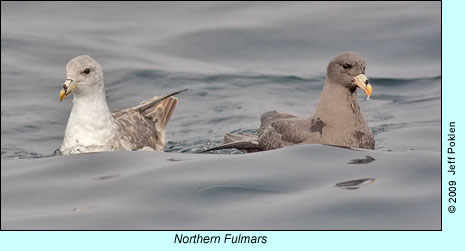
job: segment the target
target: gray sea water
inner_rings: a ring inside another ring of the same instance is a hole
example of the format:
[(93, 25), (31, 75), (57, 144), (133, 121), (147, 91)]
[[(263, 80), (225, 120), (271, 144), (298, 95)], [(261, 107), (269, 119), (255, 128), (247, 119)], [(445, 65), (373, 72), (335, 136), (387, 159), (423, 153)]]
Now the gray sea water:
[[(441, 28), (441, 2), (175, 2), (147, 3), (1, 2), (1, 97), (2, 229), (39, 229), (440, 229)], [(361, 109), (375, 134), (375, 151), (359, 151), (318, 145), (300, 146), (247, 155), (232, 150), (199, 155), (200, 150), (219, 144), (225, 132), (255, 130), (259, 125), (259, 116), (270, 109), (309, 117), (317, 104), (324, 81), (326, 67), (331, 58), (346, 50), (356, 51), (367, 60), (366, 73), (373, 85), (374, 93), (369, 101), (359, 92)], [(107, 101), (111, 110), (127, 108), (151, 97), (186, 88), (169, 123), (165, 153), (118, 152), (52, 157), (54, 150), (60, 147), (72, 103), (71, 99), (59, 101), (58, 94), (65, 79), (65, 65), (72, 57), (89, 54), (102, 65), (105, 75)]]

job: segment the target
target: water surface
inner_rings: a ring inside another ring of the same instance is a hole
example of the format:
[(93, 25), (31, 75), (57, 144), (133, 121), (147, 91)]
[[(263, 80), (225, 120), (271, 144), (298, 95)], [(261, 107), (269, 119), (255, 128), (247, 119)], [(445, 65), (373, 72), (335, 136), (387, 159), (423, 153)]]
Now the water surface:
[[(440, 2), (283, 2), (147, 3), (1, 2), (1, 139), (2, 179), (2, 227), (8, 228), (191, 229), (440, 229), (440, 185), (441, 29)], [(369, 101), (359, 92), (360, 106), (375, 135), (375, 151), (357, 151), (315, 145), (283, 149), (255, 155), (230, 155), (239, 151), (214, 152), (224, 154), (192, 154), (221, 143), (224, 132), (251, 131), (259, 127), (259, 116), (270, 109), (309, 117), (317, 104), (324, 81), (326, 67), (331, 58), (346, 50), (358, 51), (367, 61), (367, 73), (375, 91)], [(71, 98), (60, 103), (58, 94), (65, 79), (65, 65), (72, 57), (89, 54), (102, 65), (105, 75), (107, 101), (111, 110), (127, 108), (151, 97), (186, 88), (168, 126), (166, 153), (107, 153), (49, 157), (61, 144), (72, 103)]]

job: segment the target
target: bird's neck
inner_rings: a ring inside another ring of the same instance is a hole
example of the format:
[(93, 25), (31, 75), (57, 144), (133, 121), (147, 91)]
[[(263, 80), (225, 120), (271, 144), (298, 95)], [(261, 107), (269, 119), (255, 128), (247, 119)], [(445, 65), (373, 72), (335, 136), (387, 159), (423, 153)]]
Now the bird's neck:
[(105, 92), (102, 87), (102, 90), (95, 90), (91, 93), (83, 93), (78, 91), (74, 93), (73, 102), (73, 106), (66, 129), (65, 135), (65, 139), (61, 148), (66, 148), (78, 145), (88, 146), (109, 144), (113, 141), (117, 134), (117, 126), (106, 103)]
[(362, 114), (360, 110), (359, 104), (357, 100), (357, 94), (356, 90), (351, 90), (339, 84), (334, 84), (327, 80), (324, 86), (321, 94), (319, 103), (315, 111), (312, 116), (314, 118), (319, 118), (324, 121), (330, 117), (335, 117), (338, 119), (335, 121), (341, 121), (340, 125), (333, 125), (336, 126), (346, 127), (348, 123), (354, 124), (355, 123), (361, 123), (364, 119)]
[(108, 125), (108, 121), (112, 121), (111, 113), (107, 105), (105, 96), (105, 92), (103, 88), (101, 89), (95, 90), (92, 92), (85, 93), (75, 92), (73, 99), (73, 107), (70, 116), (74, 116), (82, 122), (84, 122), (89, 125), (93, 125), (97, 126), (102, 123)]

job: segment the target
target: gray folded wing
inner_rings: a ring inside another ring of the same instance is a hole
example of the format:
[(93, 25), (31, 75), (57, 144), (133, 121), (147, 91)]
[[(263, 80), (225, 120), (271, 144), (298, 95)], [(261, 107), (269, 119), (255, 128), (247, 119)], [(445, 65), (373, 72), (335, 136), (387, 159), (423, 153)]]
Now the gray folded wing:
[(112, 115), (119, 126), (119, 130), (121, 137), (121, 141), (125, 148), (129, 148), (132, 150), (137, 150), (145, 147), (149, 147), (155, 150), (162, 151), (165, 144), (165, 133), (167, 124), (176, 107), (178, 100), (177, 98), (172, 96), (180, 93), (188, 89), (184, 89), (161, 97), (154, 97), (143, 102), (139, 105), (113, 113)]

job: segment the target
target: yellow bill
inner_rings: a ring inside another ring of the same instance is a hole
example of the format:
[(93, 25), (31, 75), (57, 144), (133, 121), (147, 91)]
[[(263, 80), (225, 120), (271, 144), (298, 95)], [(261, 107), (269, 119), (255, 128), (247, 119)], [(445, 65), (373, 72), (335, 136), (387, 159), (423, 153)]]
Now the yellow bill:
[(360, 74), (354, 77), (355, 83), (356, 85), (364, 91), (367, 96), (367, 99), (369, 99), (369, 98), (372, 93), (372, 87), (367, 78), (364, 74)]
[(62, 101), (64, 99), (71, 93), (75, 90), (77, 85), (76, 82), (71, 79), (67, 79), (63, 85), (63, 87), (60, 92), (59, 95), (60, 101)]
[(66, 96), (66, 92), (64, 88), (62, 89), (61, 90), (59, 94), (60, 101), (62, 101)]

